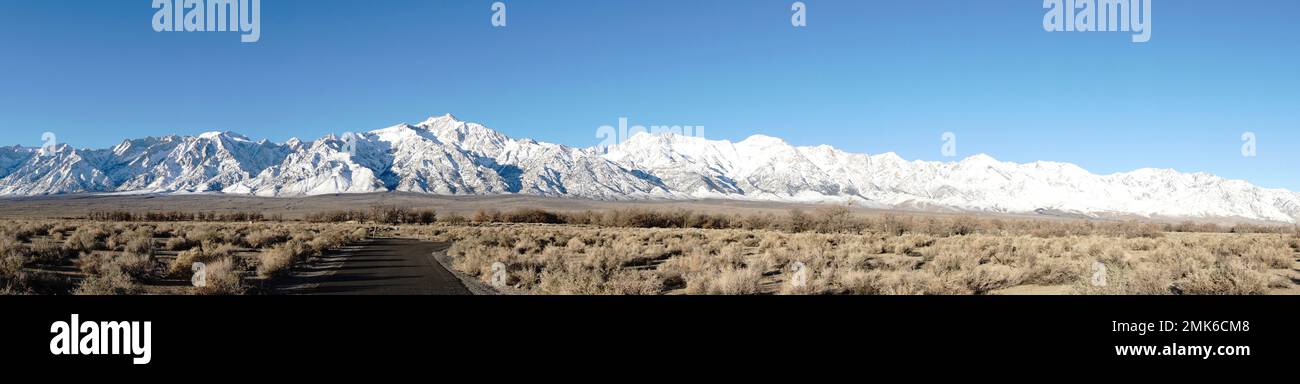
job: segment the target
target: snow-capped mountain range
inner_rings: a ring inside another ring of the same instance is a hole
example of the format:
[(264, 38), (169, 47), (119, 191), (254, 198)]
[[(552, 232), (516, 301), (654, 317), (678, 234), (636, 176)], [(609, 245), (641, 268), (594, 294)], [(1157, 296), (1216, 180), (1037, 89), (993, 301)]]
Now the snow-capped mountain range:
[(509, 137), (486, 127), (444, 115), (414, 125), (402, 124), (361, 134), (325, 137), (312, 142), (293, 139), (285, 143), (259, 142), (231, 132), (128, 140), (110, 149), (75, 149), (65, 145), (41, 149), (0, 147), (0, 197), (87, 193), (220, 193), (280, 197), (396, 191), (450, 195), (519, 194), (611, 200), (666, 199), (734, 199), (797, 202), (851, 202), (867, 207), (1017, 213), (1042, 212), (1180, 218), (1228, 218), (1293, 223), (1300, 222), (1300, 194), (1286, 190), (1261, 188), (1240, 180), (1229, 180), (1208, 174), (1152, 169), (1098, 176), (1072, 164), (1051, 162), (1015, 164), (980, 155), (955, 162), (907, 161), (892, 153), (873, 155), (849, 153), (828, 146), (796, 147), (777, 138), (758, 135), (736, 143), (677, 135), (639, 134), (614, 147), (579, 148)]

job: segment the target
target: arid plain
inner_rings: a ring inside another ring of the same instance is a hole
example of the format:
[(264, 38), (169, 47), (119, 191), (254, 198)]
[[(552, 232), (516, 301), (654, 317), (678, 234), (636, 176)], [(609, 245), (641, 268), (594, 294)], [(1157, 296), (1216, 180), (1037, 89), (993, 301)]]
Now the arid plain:
[[(0, 200), (0, 288), (6, 294), (274, 294), (303, 292), (287, 288), (309, 276), (333, 276), (361, 251), (400, 244), (427, 244), (431, 268), (449, 269), (474, 293), (538, 294), (715, 295), (813, 294), (908, 295), (1066, 294), (1211, 295), (1300, 294), (1300, 233), (1294, 225), (1153, 220), (1085, 219), (1070, 217), (864, 210), (842, 205), (811, 205), (721, 201), (620, 203), (527, 197), (436, 197), (392, 193), (284, 199), (212, 195), (165, 196), (155, 195), (67, 196)], [(419, 241), (379, 244), (381, 238)], [(203, 275), (201, 288), (194, 285), (196, 270)]]

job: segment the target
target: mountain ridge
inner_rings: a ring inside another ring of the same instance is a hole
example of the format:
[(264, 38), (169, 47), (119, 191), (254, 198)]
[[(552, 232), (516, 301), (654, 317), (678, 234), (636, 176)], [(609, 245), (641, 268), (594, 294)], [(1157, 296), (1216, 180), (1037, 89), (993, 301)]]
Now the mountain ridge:
[(75, 149), (65, 144), (50, 148), (0, 147), (0, 197), (90, 193), (215, 193), (283, 197), (396, 191), (443, 195), (484, 195), (515, 194), (617, 201), (653, 199), (716, 199), (797, 202), (853, 202), (865, 207), (916, 209), (927, 207), (977, 212), (1013, 213), (1060, 212), (1093, 216), (1132, 215), (1145, 217), (1230, 218), (1291, 223), (1300, 222), (1300, 194), (1282, 189), (1268, 189), (1202, 172), (1185, 173), (1170, 169), (1145, 168), (1106, 175), (1093, 174), (1075, 164), (1047, 161), (1012, 164), (982, 153), (952, 162), (907, 160), (892, 152), (873, 155), (847, 152), (828, 146), (794, 146), (779, 138), (758, 134), (737, 142), (670, 134), (641, 133), (610, 147), (578, 148), (526, 139), (515, 139), (480, 124), (462, 121), (447, 113), (413, 125), (405, 123), (357, 134), (326, 136), (310, 142), (295, 138), (282, 143), (254, 140), (233, 132), (208, 132), (195, 136), (172, 135), (128, 140), (108, 149)]

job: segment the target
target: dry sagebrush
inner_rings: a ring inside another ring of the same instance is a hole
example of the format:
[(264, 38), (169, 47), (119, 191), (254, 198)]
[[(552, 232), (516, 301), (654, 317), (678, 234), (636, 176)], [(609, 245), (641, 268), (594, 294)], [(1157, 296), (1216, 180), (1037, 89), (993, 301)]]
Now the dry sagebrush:
[[(870, 234), (796, 233), (774, 230), (733, 230), (609, 228), (557, 225), (485, 225), (468, 227), (450, 226), (422, 230), (426, 237), (454, 243), (448, 251), (454, 269), (490, 282), (494, 262), (507, 265), (507, 284), (515, 289), (542, 294), (882, 294), (886, 295), (985, 294), (1023, 285), (1073, 287), (1074, 292), (1086, 294), (1261, 294), (1292, 284), (1278, 272), (1292, 267), (1295, 238), (1274, 234), (1170, 233), (1139, 235), (1123, 231), (1094, 235), (1067, 235), (1046, 237), (1034, 235), (958, 234), (943, 236), (894, 232)], [(1106, 266), (1109, 284), (1101, 288), (1089, 284), (1096, 262)], [(795, 262), (805, 265), (803, 285), (792, 284)]]
[[(0, 292), (7, 294), (36, 293), (71, 293), (93, 295), (139, 294), (156, 293), (241, 294), (250, 292), (247, 280), (261, 271), (268, 277), (279, 276), (294, 264), (306, 262), (309, 258), (367, 237), (370, 231), (355, 225), (281, 223), (132, 222), (59, 221), (0, 221)], [(191, 278), (192, 265), (197, 262), (205, 263), (209, 284), (201, 288), (175, 287), (175, 282)], [(274, 258), (261, 256), (289, 242), (298, 245), (286, 264), (277, 266)], [(77, 271), (69, 277), (59, 273), (59, 269)]]

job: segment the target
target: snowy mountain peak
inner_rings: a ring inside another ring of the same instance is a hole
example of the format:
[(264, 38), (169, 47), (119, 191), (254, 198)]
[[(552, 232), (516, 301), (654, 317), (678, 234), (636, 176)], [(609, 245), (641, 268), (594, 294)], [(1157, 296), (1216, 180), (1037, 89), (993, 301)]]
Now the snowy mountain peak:
[(448, 113), (438, 116), (432, 116), (427, 119), (418, 125), (428, 126), (440, 123), (445, 123), (454, 122), (458, 123), (463, 121), (457, 119), (452, 113)]
[(227, 131), (207, 131), (195, 137), (198, 140), (206, 140), (220, 143), (225, 142), (256, 143), (254, 141), (247, 137), (235, 132)]
[(39, 156), (46, 157), (59, 155), (64, 154), (74, 153), (76, 150), (69, 145), (65, 143), (63, 144), (58, 144), (53, 146), (41, 147), (37, 149), (36, 154)]
[(788, 144), (782, 139), (770, 136), (758, 134), (759, 135), (753, 135), (736, 144), (764, 147), (779, 146), (788, 146)]
[(440, 116), (432, 116), (417, 124), (414, 126), (426, 129), (435, 129), (440, 127), (445, 128), (462, 126), (467, 123), (458, 119), (453, 114), (448, 113)]
[(212, 140), (219, 139), (227, 133), (219, 131), (209, 131), (203, 133), (198, 136), (199, 138)]
[(371, 133), (378, 134), (384, 132), (399, 132), (408, 130), (425, 129), (430, 125), (426, 125), (427, 121), (418, 125), (413, 125), (406, 123), (401, 123), (393, 125), (388, 127), (375, 130), (369, 131)]
[(958, 167), (969, 169), (991, 168), (998, 167), (1005, 164), (993, 157), (989, 155), (981, 153), (967, 158), (960, 161), (955, 164)]
[(170, 136), (125, 141), (107, 150), (77, 150), (65, 144), (47, 149), (0, 147), (0, 196), (109, 192), (217, 192), (271, 196), (290, 196), (397, 191), (450, 195), (523, 194), (613, 200), (646, 199), (733, 199), (806, 202), (855, 202), (862, 206), (911, 209), (940, 207), (957, 210), (1032, 214), (1041, 210), (1092, 215), (1135, 215), (1152, 217), (1229, 218), (1296, 223), (1300, 217), (1300, 193), (1265, 188), (1208, 174), (1149, 168), (1108, 175), (1095, 175), (1073, 164), (1044, 161), (1022, 164), (1000, 161), (984, 153), (953, 162), (909, 161), (892, 152), (873, 155), (850, 153), (825, 145), (798, 148), (779, 138), (757, 134), (738, 142), (672, 134), (641, 133), (609, 148), (580, 149), (526, 139), (514, 139), (482, 125), (458, 120), (448, 113), (416, 124), (401, 124), (347, 137), (330, 135), (315, 141), (289, 140), (283, 144), (252, 140), (232, 132), (207, 132), (194, 137)]
[(895, 152), (885, 152), (871, 157), (874, 159), (887, 161), (894, 162), (905, 162), (907, 161)]

